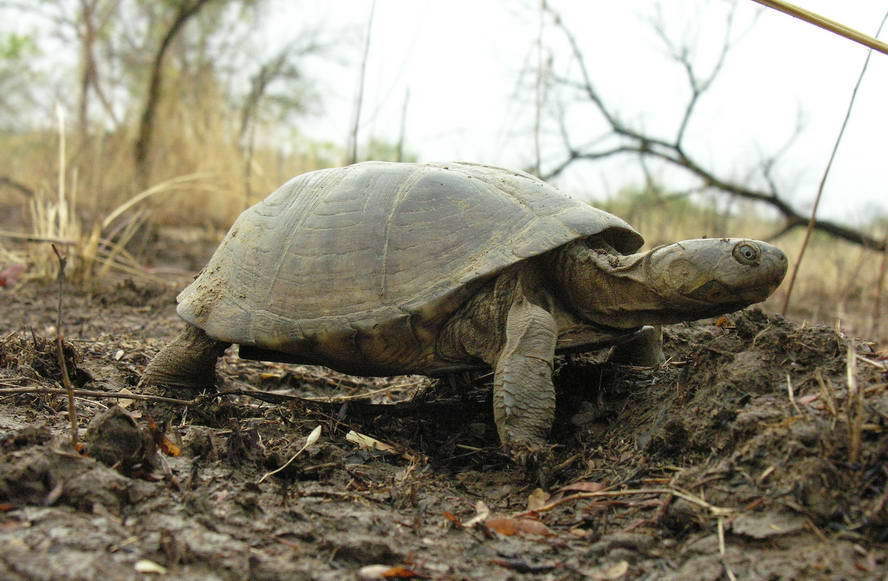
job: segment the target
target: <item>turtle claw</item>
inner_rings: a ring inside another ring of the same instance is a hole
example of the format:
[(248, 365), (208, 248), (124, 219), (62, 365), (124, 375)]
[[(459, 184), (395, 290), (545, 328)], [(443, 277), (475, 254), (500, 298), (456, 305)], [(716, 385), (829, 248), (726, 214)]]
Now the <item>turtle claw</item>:
[(505, 451), (516, 464), (524, 467), (527, 480), (536, 481), (541, 488), (545, 489), (553, 476), (553, 453), (554, 447), (541, 443), (516, 443), (505, 447)]

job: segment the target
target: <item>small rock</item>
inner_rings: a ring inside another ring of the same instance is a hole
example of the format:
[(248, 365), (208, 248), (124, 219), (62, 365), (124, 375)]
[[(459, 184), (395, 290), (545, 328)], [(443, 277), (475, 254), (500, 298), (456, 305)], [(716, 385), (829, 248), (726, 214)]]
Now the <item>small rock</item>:
[(763, 513), (747, 513), (737, 516), (732, 523), (732, 532), (758, 539), (762, 539), (796, 532), (805, 527), (805, 518), (799, 515), (781, 512), (765, 512)]
[(653, 542), (652, 537), (643, 534), (627, 533), (616, 533), (603, 536), (599, 541), (590, 546), (587, 552), (587, 556), (596, 558), (605, 556), (615, 552), (619, 553), (611, 556), (615, 560), (621, 560), (626, 559), (628, 555), (632, 555), (636, 558), (652, 546)]

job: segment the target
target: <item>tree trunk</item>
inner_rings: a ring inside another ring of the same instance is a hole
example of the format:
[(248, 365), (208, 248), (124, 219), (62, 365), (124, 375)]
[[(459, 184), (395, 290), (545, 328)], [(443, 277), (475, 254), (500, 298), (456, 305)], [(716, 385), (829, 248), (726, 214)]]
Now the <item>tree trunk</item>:
[(163, 64), (164, 58), (171, 44), (188, 20), (195, 16), (211, 0), (184, 1), (180, 4), (174, 19), (164, 36), (154, 56), (146, 98), (145, 104), (141, 117), (137, 139), (135, 144), (134, 153), (138, 185), (142, 189), (147, 188), (150, 182), (151, 165), (150, 152), (153, 133), (155, 116), (160, 97), (163, 74)]

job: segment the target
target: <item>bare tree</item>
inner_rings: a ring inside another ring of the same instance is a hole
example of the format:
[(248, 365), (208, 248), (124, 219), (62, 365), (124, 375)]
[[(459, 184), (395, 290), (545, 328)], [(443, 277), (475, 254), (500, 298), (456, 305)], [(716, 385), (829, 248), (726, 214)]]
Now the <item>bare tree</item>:
[(171, 44), (187, 22), (212, 0), (182, 0), (154, 55), (144, 107), (140, 119), (138, 135), (134, 148), (134, 156), (137, 168), (137, 174), (142, 188), (147, 187), (150, 176), (150, 160), (149, 155), (154, 127), (154, 119), (159, 101), (164, 70), (164, 59)]
[[(607, 134), (587, 145), (577, 146), (573, 144), (566, 124), (562, 122), (561, 133), (566, 156), (543, 173), (543, 178), (554, 178), (578, 161), (591, 161), (629, 154), (645, 159), (657, 159), (682, 170), (697, 180), (699, 189), (713, 189), (734, 196), (766, 204), (777, 211), (784, 219), (784, 226), (770, 237), (775, 238), (808, 223), (808, 219), (783, 196), (773, 177), (774, 168), (787, 148), (782, 148), (762, 161), (759, 170), (767, 187), (760, 188), (720, 175), (690, 153), (685, 145), (685, 135), (699, 102), (711, 87), (721, 70), (735, 39), (731, 32), (733, 21), (733, 9), (727, 17), (727, 32), (715, 64), (707, 74), (701, 74), (692, 62), (690, 50), (685, 46), (675, 44), (667, 35), (659, 19), (654, 19), (654, 29), (667, 48), (671, 56), (684, 70), (690, 93), (675, 134), (670, 138), (663, 138), (634, 127), (621, 119), (597, 87), (586, 65), (587, 61), (573, 33), (560, 16), (549, 4), (543, 4), (555, 26), (563, 35), (578, 66), (579, 78), (556, 78), (555, 82), (562, 86), (577, 91), (596, 108), (608, 127)], [(836, 237), (880, 251), (886, 251), (885, 241), (877, 239), (859, 230), (826, 220), (817, 220), (813, 227)], [(616, 142), (608, 147), (601, 146), (607, 142)]]
[(369, 13), (365, 34), (365, 39), (359, 75), (358, 85), (355, 98), (355, 105), (352, 128), (350, 134), (347, 163), (352, 164), (357, 162), (358, 134), (360, 126), (361, 113), (363, 102), (365, 75), (371, 41), (372, 26), (375, 9), (375, 0), (373, 0)]
[(89, 129), (89, 120), (90, 92), (94, 93), (99, 100), (105, 112), (116, 126), (118, 122), (113, 107), (103, 91), (99, 71), (98, 59), (96, 55), (96, 46), (98, 37), (102, 35), (116, 12), (118, 1), (88, 0), (80, 0), (78, 22), (75, 24), (80, 43), (80, 71), (78, 105), (78, 127), (80, 134), (81, 142), (85, 142)]
[[(238, 139), (245, 154), (244, 165), (244, 188), (245, 202), (249, 203), (252, 193), (251, 180), (252, 176), (253, 154), (255, 147), (255, 132), (258, 114), (264, 102), (270, 100), (281, 105), (283, 109), (282, 116), (293, 111), (300, 110), (304, 104), (299, 100), (301, 96), (299, 91), (293, 89), (293, 84), (303, 82), (303, 76), (299, 62), (304, 57), (322, 52), (328, 45), (320, 40), (317, 31), (309, 31), (297, 40), (289, 43), (268, 59), (260, 64), (250, 79), (250, 89), (241, 106)], [(287, 85), (288, 96), (273, 94), (273, 88), (276, 83)]]

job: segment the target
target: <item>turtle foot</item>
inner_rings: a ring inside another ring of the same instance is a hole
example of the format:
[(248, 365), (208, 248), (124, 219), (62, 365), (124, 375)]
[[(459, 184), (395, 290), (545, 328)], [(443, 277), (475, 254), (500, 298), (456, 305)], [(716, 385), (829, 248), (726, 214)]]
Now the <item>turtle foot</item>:
[(143, 390), (149, 386), (157, 386), (167, 389), (166, 397), (190, 399), (205, 389), (215, 391), (215, 365), (218, 358), (230, 344), (214, 340), (209, 337), (200, 329), (188, 324), (185, 329), (155, 356), (146, 368), (138, 387)]
[(554, 475), (554, 446), (543, 443), (514, 443), (504, 447), (506, 452), (514, 462), (525, 469), (526, 479), (534, 482), (545, 490)]

